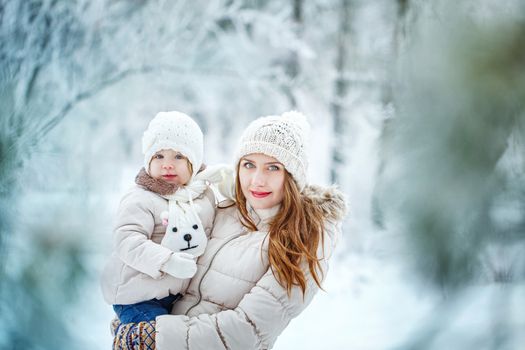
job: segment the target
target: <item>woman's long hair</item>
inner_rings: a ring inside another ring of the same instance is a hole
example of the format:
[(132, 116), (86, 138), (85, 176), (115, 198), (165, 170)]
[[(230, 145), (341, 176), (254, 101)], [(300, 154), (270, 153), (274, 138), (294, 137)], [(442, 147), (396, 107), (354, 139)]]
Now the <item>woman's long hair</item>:
[[(293, 286), (300, 286), (304, 297), (306, 289), (306, 278), (305, 273), (301, 268), (301, 263), (306, 260), (310, 272), (316, 284), (321, 288), (321, 281), (324, 274), (320, 263), (321, 259), (316, 256), (320, 241), (324, 249), (324, 215), (319, 206), (314, 204), (311, 199), (301, 194), (291, 175), (285, 170), (284, 194), (280, 209), (270, 224), (268, 237), (269, 241), (268, 252), (270, 266), (279, 283), (285, 288), (290, 295)], [(246, 205), (246, 199), (242, 192), (239, 177), (239, 164), (237, 168), (236, 191), (236, 201), (242, 218), (241, 223), (251, 231), (257, 231), (257, 227), (249, 215)]]

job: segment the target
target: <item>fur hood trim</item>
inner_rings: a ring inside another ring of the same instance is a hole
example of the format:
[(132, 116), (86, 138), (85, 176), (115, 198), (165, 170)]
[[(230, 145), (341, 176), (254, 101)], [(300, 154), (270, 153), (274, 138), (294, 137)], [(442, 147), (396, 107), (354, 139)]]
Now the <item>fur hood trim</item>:
[(343, 220), (347, 213), (346, 195), (335, 186), (331, 186), (327, 187), (316, 185), (307, 185), (301, 194), (313, 201), (313, 203), (320, 206), (326, 218), (338, 221)]
[(143, 187), (148, 190), (152, 192), (156, 193), (162, 196), (174, 194), (178, 190), (178, 185), (174, 184), (171, 184), (160, 179), (156, 179), (150, 176), (145, 170), (145, 168), (141, 168), (135, 179), (136, 184)]

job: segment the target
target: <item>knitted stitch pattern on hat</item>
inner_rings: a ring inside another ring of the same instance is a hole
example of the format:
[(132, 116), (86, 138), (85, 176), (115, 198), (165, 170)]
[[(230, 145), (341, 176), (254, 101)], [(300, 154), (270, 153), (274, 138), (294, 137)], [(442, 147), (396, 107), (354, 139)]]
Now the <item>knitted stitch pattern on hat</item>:
[(287, 171), (291, 174), (298, 186), (301, 192), (307, 183), (307, 177), (308, 161), (305, 149), (310, 127), (305, 116), (297, 111), (291, 111), (285, 113), (280, 116), (271, 116), (261, 117), (253, 121), (246, 129), (241, 137), (240, 145), (236, 154), (236, 163), (238, 163), (241, 157), (249, 154), (260, 153), (273, 157), (283, 164)]
[(144, 156), (144, 167), (149, 175), (149, 165), (152, 158), (155, 153), (163, 149), (171, 149), (179, 152), (188, 158), (193, 168), (193, 177), (199, 170), (203, 161), (203, 134), (200, 128), (196, 122), (186, 114), (175, 111), (169, 112), (160, 112), (151, 120), (147, 129), (144, 133), (142, 140), (142, 149)]

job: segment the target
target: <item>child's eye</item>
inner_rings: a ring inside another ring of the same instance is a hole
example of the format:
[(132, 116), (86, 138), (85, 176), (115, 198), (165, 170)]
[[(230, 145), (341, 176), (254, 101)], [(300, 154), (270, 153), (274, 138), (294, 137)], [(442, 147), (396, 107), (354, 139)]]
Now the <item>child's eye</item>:
[(161, 154), (156, 154), (152, 157), (155, 159), (163, 159), (163, 155)]
[(276, 165), (270, 165), (268, 168), (268, 170), (273, 171), (279, 171), (280, 169), (280, 167)]
[(251, 162), (248, 161), (244, 161), (242, 165), (244, 168), (249, 169), (255, 168), (255, 165)]
[(182, 154), (178, 153), (177, 153), (175, 157), (175, 159), (179, 160), (181, 159), (185, 159), (185, 158)]

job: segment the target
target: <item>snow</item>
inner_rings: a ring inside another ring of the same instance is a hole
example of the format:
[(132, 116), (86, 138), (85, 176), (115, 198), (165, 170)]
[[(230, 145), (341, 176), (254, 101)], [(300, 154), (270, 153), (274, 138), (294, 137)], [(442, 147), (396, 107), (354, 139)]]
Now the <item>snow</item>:
[[(35, 138), (37, 149), (16, 149), (13, 153), (23, 165), (15, 203), (10, 204), (17, 230), (10, 241), (6, 273), (20, 279), (20, 286), (38, 295), (3, 301), (0, 306), (27, 302), (27, 311), (17, 316), (16, 322), (33, 321), (34, 304), (41, 302), (50, 315), (40, 315), (44, 321), (63, 317), (77, 349), (111, 348), (110, 321), (114, 315), (111, 306), (104, 304), (99, 285), (99, 275), (111, 249), (111, 227), (120, 196), (131, 184), (142, 163), (140, 139), (149, 119), (160, 110), (181, 110), (197, 118), (205, 133), (205, 162), (210, 164), (231, 162), (241, 130), (255, 117), (297, 108), (308, 116), (312, 125), (309, 174), (312, 183), (329, 185), (333, 148), (342, 147), (346, 158), (341, 168), (340, 187), (348, 197), (350, 213), (323, 288), (304, 312), (291, 322), (278, 339), (274, 349), (406, 350), (437, 349), (516, 350), (525, 348), (525, 296), (523, 254), (523, 189), (524, 151), (517, 130), (507, 152), (500, 160), (502, 172), (513, 179), (512, 186), (488, 211), (492, 223), (504, 239), (483, 251), (494, 273), (515, 271), (516, 282), (506, 284), (489, 281), (445, 292), (421, 283), (408, 267), (399, 232), (392, 226), (380, 229), (372, 223), (374, 194), (378, 177), (384, 117), (382, 88), (391, 63), (392, 33), (396, 13), (393, 1), (356, 1), (351, 26), (353, 31), (346, 71), (338, 78), (336, 63), (340, 3), (327, 0), (305, 3), (305, 27), (299, 39), (289, 21), (290, 5), (276, 1), (240, 9), (241, 2), (114, 2), (102, 1), (58, 2), (56, 6), (67, 12), (53, 11), (50, 0), (43, 6), (23, 5), (24, 1), (4, 2), (6, 22), (0, 23), (6, 34), (22, 31), (20, 35), (5, 35), (4, 53), (23, 60), (15, 95), (23, 95), (25, 86), (36, 80), (31, 102), (23, 98), (15, 104), (35, 106), (14, 111), (7, 125), (10, 136), (16, 130), (22, 140)], [(477, 1), (466, 1), (484, 17), (495, 17), (493, 9), (513, 13), (521, 0), (487, 1), (492, 6), (479, 6)], [(347, 124), (342, 146), (334, 143), (333, 102), (341, 103)], [(72, 109), (44, 139), (38, 139), (40, 128), (70, 102)], [(301, 74), (290, 82), (284, 68), (287, 57), (295, 49), (301, 65)], [(349, 78), (349, 91), (342, 102), (333, 100), (336, 79)], [(131, 70), (149, 66), (157, 68), (143, 74), (124, 74), (112, 84), (104, 85), (105, 80)], [(0, 348), (4, 344), (17, 325), (9, 324), (0, 326)], [(230, 19), (238, 31), (219, 27), (217, 19)], [(446, 202), (454, 195), (452, 185), (440, 190)], [(75, 254), (79, 254), (80, 268), (66, 265)], [(72, 286), (61, 286), (65, 278), (79, 273)], [(3, 89), (0, 98), (8, 116), (9, 105)], [(292, 106), (284, 90), (289, 88), (298, 105)], [(76, 293), (66, 305), (67, 290)], [(29, 271), (32, 285), (21, 278)], [(415, 1), (414, 8), (422, 7), (423, 1)], [(36, 42), (23, 40), (25, 33)], [(442, 57), (429, 50), (434, 60)], [(39, 268), (50, 275), (38, 276)], [(98, 86), (95, 94), (84, 93)]]
[(311, 304), (297, 319), (292, 321), (276, 343), (275, 349), (280, 350), (296, 348), (307, 349), (335, 349), (377, 350), (386, 349), (404, 340), (423, 318), (435, 301), (432, 297), (417, 292), (403, 277), (400, 269), (393, 263), (357, 254), (352, 254), (344, 258), (336, 259), (332, 264), (326, 281), (325, 292), (320, 291)]

